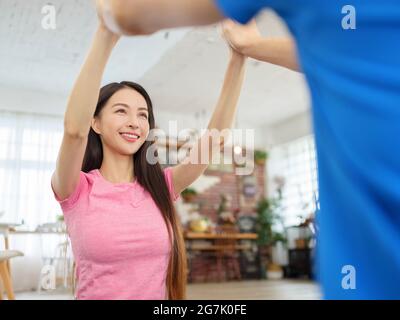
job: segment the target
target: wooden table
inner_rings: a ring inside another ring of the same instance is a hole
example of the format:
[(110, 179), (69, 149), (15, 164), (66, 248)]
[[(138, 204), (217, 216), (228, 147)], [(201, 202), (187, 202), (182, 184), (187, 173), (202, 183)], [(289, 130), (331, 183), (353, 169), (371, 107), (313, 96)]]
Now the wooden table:
[(215, 232), (209, 233), (204, 232), (204, 233), (188, 231), (187, 230), (184, 234), (185, 239), (190, 240), (216, 240), (220, 239), (241, 240), (255, 240), (258, 238), (258, 234), (254, 233), (219, 233)]
[[(257, 240), (258, 236), (256, 233), (222, 232), (214, 232), (204, 233), (187, 231), (183, 234), (188, 252), (189, 280), (192, 280), (192, 255), (196, 252), (210, 252), (215, 254), (217, 258), (218, 270), (218, 278), (221, 279), (221, 261), (223, 256), (227, 254), (234, 254), (235, 251), (252, 250), (252, 244), (240, 244), (239, 241), (244, 240)], [(213, 243), (207, 244), (195, 244), (196, 240), (209, 240)]]
[[(52, 265), (61, 261), (61, 265), (63, 271), (61, 276), (59, 276), (57, 271), (56, 278), (56, 287), (61, 280), (65, 288), (70, 288), (70, 277), (72, 273), (69, 268), (70, 264), (69, 259), (66, 255), (69, 246), (68, 239), (62, 240), (61, 241), (57, 240), (56, 254), (49, 256), (43, 256), (43, 245), (46, 244), (46, 240), (43, 239), (43, 236), (55, 236), (64, 238), (68, 236), (68, 233), (64, 230), (57, 228), (39, 228), (34, 230), (30, 229), (20, 229), (10, 228), (8, 232), (9, 235), (18, 236), (22, 236), (29, 235), (38, 236), (40, 243), (40, 249), (42, 253), (42, 267), (46, 265)], [(43, 274), (41, 272), (39, 279), (39, 285), (37, 289), (39, 293), (42, 289), (41, 284)], [(57, 251), (60, 245), (66, 246), (59, 250), (63, 250), (61, 256), (57, 255), (59, 251)]]
[(5, 250), (8, 250), (9, 248), (9, 241), (8, 236), (11, 230), (16, 227), (21, 225), (22, 224), (10, 223), (0, 223), (0, 234), (3, 234), (4, 238), (4, 244)]
[[(5, 250), (9, 250), (9, 234), (12, 229), (16, 227), (21, 225), (22, 224), (14, 223), (0, 223), (0, 234), (2, 234), (4, 238), (4, 246)], [(11, 274), (11, 270), (10, 263), (8, 260), (7, 263), (8, 272)]]

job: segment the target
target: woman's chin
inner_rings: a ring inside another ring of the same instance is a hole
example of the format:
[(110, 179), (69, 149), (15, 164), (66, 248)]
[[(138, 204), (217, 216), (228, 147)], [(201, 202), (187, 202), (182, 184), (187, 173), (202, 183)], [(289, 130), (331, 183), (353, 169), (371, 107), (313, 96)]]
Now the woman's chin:
[(135, 154), (140, 149), (143, 144), (137, 141), (133, 143), (120, 143), (116, 144), (114, 150), (115, 150), (121, 155), (127, 156), (131, 156)]

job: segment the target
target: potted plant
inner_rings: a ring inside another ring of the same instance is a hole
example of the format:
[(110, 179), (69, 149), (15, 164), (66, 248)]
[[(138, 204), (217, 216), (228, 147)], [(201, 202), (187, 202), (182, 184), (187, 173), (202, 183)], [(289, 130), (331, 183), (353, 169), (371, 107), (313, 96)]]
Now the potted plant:
[(257, 240), (259, 251), (261, 266), (261, 272), (262, 278), (267, 278), (267, 273), (266, 268), (270, 259), (271, 255), (272, 234), (273, 214), (271, 209), (271, 205), (268, 199), (263, 198), (258, 202), (256, 210), (257, 212), (257, 217), (256, 228), (258, 236)]
[(257, 224), (258, 242), (259, 246), (268, 246), (272, 244), (272, 228), (274, 217), (273, 211), (272, 211), (270, 202), (268, 199), (262, 198), (258, 203), (256, 208), (257, 214)]
[(286, 246), (287, 242), (287, 238), (285, 232), (273, 232), (272, 241), (272, 250), (271, 248), (272, 256), (271, 261), (268, 265), (267, 270), (267, 279), (282, 279), (284, 276), (284, 272), (282, 266), (286, 261), (285, 254), (287, 257), (287, 248)]
[(284, 274), (282, 267), (279, 265), (274, 263), (270, 263), (267, 268), (266, 275), (267, 278), (273, 280), (275, 280), (282, 279)]
[(196, 190), (192, 188), (187, 188), (181, 192), (181, 195), (184, 201), (187, 202), (192, 202), (197, 194)]
[(282, 232), (274, 232), (273, 237), (273, 243), (274, 245), (280, 242), (283, 244), (286, 244), (287, 243), (287, 239), (284, 233)]
[(259, 200), (256, 210), (257, 212), (257, 222), (258, 244), (262, 267), (263, 278), (267, 277), (269, 265), (276, 271), (277, 269), (276, 265), (272, 264), (272, 247), (279, 242), (286, 243), (286, 238), (283, 233), (275, 232), (273, 228), (277, 223), (281, 224), (283, 229), (283, 223), (282, 218), (278, 212), (280, 207), (281, 193), (278, 193), (278, 198), (269, 199), (263, 198)]
[(254, 160), (256, 164), (261, 165), (265, 165), (266, 160), (268, 156), (267, 152), (260, 150), (255, 150), (254, 155)]

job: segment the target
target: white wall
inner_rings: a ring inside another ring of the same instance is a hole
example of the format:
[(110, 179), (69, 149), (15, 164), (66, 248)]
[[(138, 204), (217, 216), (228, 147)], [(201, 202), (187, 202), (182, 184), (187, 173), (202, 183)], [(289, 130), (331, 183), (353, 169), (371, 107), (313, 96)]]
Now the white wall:
[(1, 86), (0, 87), (0, 110), (5, 110), (15, 112), (21, 112), (39, 114), (62, 116), (66, 105), (67, 97), (59, 94), (29, 89)]
[(306, 111), (286, 119), (286, 120), (272, 125), (264, 128), (266, 137), (268, 135), (268, 148), (295, 140), (301, 137), (312, 134), (313, 130), (310, 111)]

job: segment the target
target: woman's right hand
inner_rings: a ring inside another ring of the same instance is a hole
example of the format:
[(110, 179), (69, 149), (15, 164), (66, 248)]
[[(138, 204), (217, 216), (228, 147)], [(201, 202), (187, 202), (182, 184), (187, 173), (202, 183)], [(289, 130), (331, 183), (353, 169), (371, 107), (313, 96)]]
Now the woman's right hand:
[(105, 25), (101, 19), (99, 22), (99, 23), (96, 36), (97, 36), (101, 38), (114, 46), (116, 45), (119, 40), (121, 36), (118, 34), (116, 34), (109, 30)]

